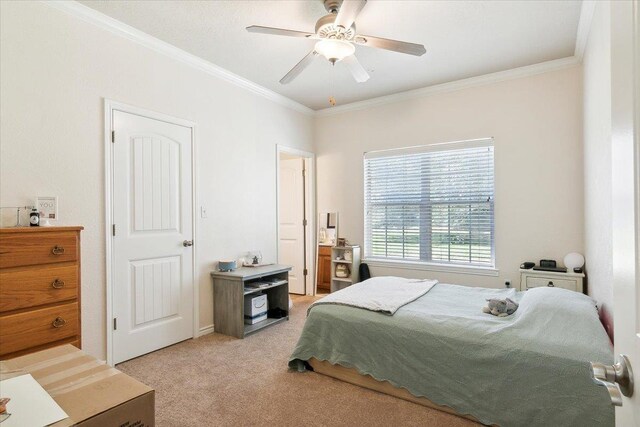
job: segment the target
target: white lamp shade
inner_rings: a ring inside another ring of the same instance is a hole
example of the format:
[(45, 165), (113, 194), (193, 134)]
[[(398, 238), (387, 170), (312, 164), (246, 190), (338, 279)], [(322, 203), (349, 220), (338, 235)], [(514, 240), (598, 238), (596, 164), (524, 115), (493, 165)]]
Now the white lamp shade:
[(572, 270), (576, 268), (580, 268), (584, 266), (585, 261), (584, 256), (579, 253), (574, 252), (567, 254), (564, 258), (564, 263), (567, 268), (568, 269)]
[(324, 39), (316, 43), (315, 47), (315, 51), (324, 56), (328, 60), (339, 61), (355, 52), (355, 47), (350, 43), (342, 40), (332, 39)]

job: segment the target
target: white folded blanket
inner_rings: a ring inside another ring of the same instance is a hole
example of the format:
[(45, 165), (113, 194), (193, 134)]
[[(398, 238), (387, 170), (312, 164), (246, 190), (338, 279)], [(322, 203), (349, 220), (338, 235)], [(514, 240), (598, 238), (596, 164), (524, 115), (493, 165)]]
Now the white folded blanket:
[(439, 281), (427, 279), (410, 279), (386, 276), (388, 277), (375, 277), (353, 285), (331, 294), (313, 303), (309, 308), (307, 315), (314, 306), (325, 304), (345, 305), (383, 313), (391, 316), (401, 307), (413, 301), (427, 293)]

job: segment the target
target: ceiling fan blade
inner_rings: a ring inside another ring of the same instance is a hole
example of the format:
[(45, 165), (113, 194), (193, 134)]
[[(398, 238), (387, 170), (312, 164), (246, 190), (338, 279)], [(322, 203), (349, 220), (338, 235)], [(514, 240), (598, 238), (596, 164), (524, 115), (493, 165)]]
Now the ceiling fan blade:
[(362, 35), (357, 35), (353, 40), (354, 43), (361, 45), (403, 53), (417, 56), (421, 56), (427, 52), (424, 46), (420, 44), (411, 43), (388, 39)]
[(366, 0), (343, 0), (341, 4), (334, 24), (339, 25), (348, 30), (352, 25), (360, 12), (366, 4)]
[(314, 50), (308, 54), (291, 69), (280, 81), (281, 84), (287, 84), (294, 80), (315, 58), (319, 54)]
[(293, 30), (283, 29), (271, 27), (257, 26), (253, 25), (245, 28), (246, 30), (253, 33), (257, 33), (275, 35), (295, 37), (312, 38), (316, 36), (314, 33), (311, 33)]
[(341, 62), (345, 64), (353, 76), (355, 80), (359, 83), (367, 81), (370, 77), (366, 70), (362, 66), (354, 55), (346, 56)]

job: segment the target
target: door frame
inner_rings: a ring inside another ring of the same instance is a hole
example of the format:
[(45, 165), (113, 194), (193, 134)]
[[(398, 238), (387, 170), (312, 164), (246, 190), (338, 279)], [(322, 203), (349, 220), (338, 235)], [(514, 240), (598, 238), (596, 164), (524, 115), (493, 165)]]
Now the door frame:
[(199, 280), (196, 274), (198, 241), (197, 234), (197, 200), (196, 145), (196, 126), (194, 122), (104, 98), (104, 125), (105, 185), (104, 189), (105, 199), (105, 251), (106, 273), (106, 324), (107, 364), (113, 365), (113, 279), (113, 246), (112, 242), (113, 206), (113, 145), (112, 141), (113, 119), (113, 111), (119, 111), (190, 128), (191, 132), (191, 163), (192, 171), (191, 175), (192, 193), (191, 199), (192, 209), (192, 234), (194, 242), (192, 248), (193, 308), (193, 338), (200, 336), (199, 321)]
[(306, 177), (305, 200), (305, 214), (307, 221), (306, 232), (307, 236), (305, 250), (306, 257), (305, 262), (307, 266), (307, 275), (305, 279), (305, 295), (315, 295), (316, 291), (316, 285), (315, 281), (317, 264), (315, 256), (316, 236), (315, 230), (316, 218), (316, 179), (315, 175), (316, 165), (315, 153), (278, 144), (276, 146), (276, 256), (279, 260), (280, 214), (279, 212), (280, 194), (280, 181), (279, 177), (280, 165), (280, 154), (283, 153), (301, 157), (305, 162)]

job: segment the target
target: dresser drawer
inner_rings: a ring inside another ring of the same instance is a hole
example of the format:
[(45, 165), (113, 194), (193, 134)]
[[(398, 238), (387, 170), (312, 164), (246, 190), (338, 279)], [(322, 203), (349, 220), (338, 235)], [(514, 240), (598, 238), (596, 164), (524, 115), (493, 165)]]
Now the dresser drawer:
[(79, 265), (69, 264), (42, 266), (35, 266), (18, 269), (6, 270), (0, 270), (0, 312), (32, 307), (74, 299), (78, 296)]
[(0, 317), (0, 356), (64, 339), (77, 336), (79, 331), (78, 303), (74, 302), (57, 306), (34, 310), (22, 313)]
[(75, 261), (79, 258), (78, 247), (78, 236), (76, 232), (33, 232), (31, 233), (7, 233), (0, 235), (0, 268), (4, 268), (71, 261)]
[(577, 280), (567, 279), (560, 279), (548, 277), (526, 277), (526, 288), (528, 289), (538, 287), (557, 287), (566, 289), (574, 291), (578, 291)]

